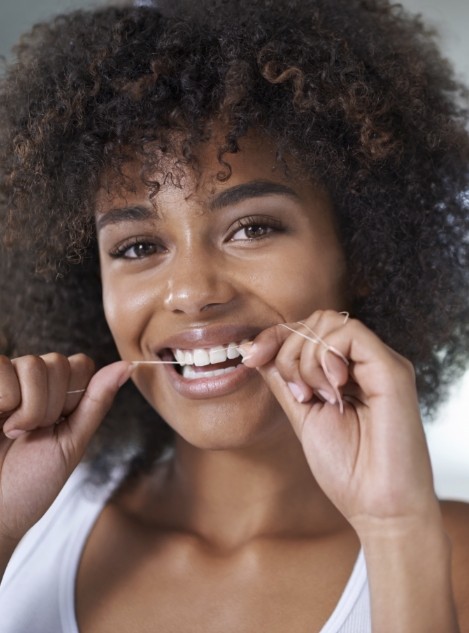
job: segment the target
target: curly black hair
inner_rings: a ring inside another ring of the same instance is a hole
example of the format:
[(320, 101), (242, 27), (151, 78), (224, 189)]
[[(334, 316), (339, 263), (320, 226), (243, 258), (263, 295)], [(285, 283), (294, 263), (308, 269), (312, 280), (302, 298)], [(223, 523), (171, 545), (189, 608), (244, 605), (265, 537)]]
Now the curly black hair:
[[(400, 6), (380, 0), (173, 0), (146, 7), (118, 7), (74, 12), (37, 26), (16, 46), (17, 57), (2, 80), (0, 110), (0, 225), (4, 240), (1, 287), (2, 298), (0, 350), (9, 355), (55, 351), (68, 354), (83, 350), (103, 365), (118, 357), (103, 315), (93, 213), (95, 196), (104, 171), (123, 189), (133, 187), (125, 178), (123, 165), (137, 156), (143, 161), (142, 177), (158, 191), (151, 174), (162, 173), (162, 158), (172, 156), (182, 168), (197, 168), (196, 148), (211, 137), (216, 126), (225, 132), (218, 151), (221, 181), (230, 177), (229, 155), (239, 151), (238, 141), (252, 129), (275, 143), (278, 161), (287, 170), (290, 157), (312, 181), (322, 183), (332, 198), (347, 262), (353, 314), (415, 365), (420, 398), (426, 411), (433, 411), (449, 384), (467, 365), (469, 335), (469, 140), (467, 130), (467, 93), (437, 49), (433, 33)], [(103, 474), (118, 459), (135, 474), (149, 467), (171, 441), (171, 432), (132, 387), (127, 387), (97, 437), (91, 457)]]

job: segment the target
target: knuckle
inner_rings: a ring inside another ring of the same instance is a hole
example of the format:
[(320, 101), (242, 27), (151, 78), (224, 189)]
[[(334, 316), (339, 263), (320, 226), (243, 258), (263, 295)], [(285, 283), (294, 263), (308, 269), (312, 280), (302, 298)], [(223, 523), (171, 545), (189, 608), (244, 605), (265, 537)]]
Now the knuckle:
[(53, 352), (46, 355), (43, 355), (42, 357), (44, 361), (47, 361), (54, 365), (57, 365), (62, 368), (69, 365), (67, 357), (61, 354), (56, 352)]
[(313, 314), (310, 319), (307, 320), (308, 325), (318, 332), (318, 334), (323, 333), (328, 330), (330, 330), (332, 326), (336, 324), (338, 317), (341, 318), (337, 311), (330, 309), (317, 309)]
[(70, 364), (66, 356), (55, 352), (46, 355), (42, 357), (44, 361), (52, 376), (56, 376), (62, 379), (68, 380), (70, 372)]
[(337, 319), (338, 314), (337, 311), (330, 309), (321, 309), (316, 312), (321, 320), (325, 320), (329, 321), (330, 320)]
[(311, 317), (313, 326), (317, 326), (324, 320), (325, 316), (326, 310), (322, 309), (318, 309), (313, 313)]
[(398, 363), (398, 368), (404, 379), (410, 380), (409, 379), (415, 382), (416, 376), (414, 365), (406, 357), (399, 356)]
[(351, 334), (353, 335), (357, 335), (365, 331), (364, 329), (366, 326), (359, 320), (355, 318), (350, 317), (347, 322), (347, 327)]
[(402, 389), (406, 389), (410, 386), (415, 387), (416, 377), (415, 370), (413, 364), (407, 359), (394, 352), (392, 352), (391, 358), (383, 359), (382, 376), (381, 384), (387, 384), (389, 389), (396, 389), (400, 394)]
[(41, 357), (33, 355), (27, 355), (15, 360), (15, 362), (21, 369), (27, 373), (35, 373), (43, 372), (46, 368), (45, 361)]
[(324, 311), (323, 309), (323, 314), (324, 318), (337, 320), (337, 316), (338, 318), (340, 316), (338, 312), (335, 310), (329, 309), (325, 309)]
[(68, 359), (70, 363), (77, 366), (80, 370), (86, 373), (92, 375), (95, 371), (95, 363), (90, 357), (83, 353), (79, 353), (72, 356)]

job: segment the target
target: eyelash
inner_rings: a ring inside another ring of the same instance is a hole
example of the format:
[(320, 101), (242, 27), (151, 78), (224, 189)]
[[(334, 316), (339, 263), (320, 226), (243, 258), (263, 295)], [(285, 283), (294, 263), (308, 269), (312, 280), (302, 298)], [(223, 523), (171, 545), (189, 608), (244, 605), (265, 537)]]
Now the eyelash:
[[(140, 237), (136, 237), (130, 239), (111, 250), (108, 254), (113, 258), (119, 258), (137, 260), (150, 256), (156, 253), (158, 249), (162, 249), (163, 247), (157, 243), (153, 242), (148, 238)], [(144, 246), (152, 248), (152, 252), (141, 255), (137, 255), (134, 257), (129, 257), (126, 253), (133, 248), (138, 246)]]
[[(113, 258), (133, 259), (135, 260), (142, 259), (157, 253), (158, 249), (165, 250), (160, 244), (151, 241), (147, 238), (139, 237), (135, 237), (119, 245), (108, 253)], [(238, 241), (233, 239), (237, 232), (251, 228), (262, 229), (265, 231), (262, 235), (247, 237), (239, 241), (253, 242), (264, 239), (274, 232), (283, 232), (284, 228), (281, 222), (274, 218), (264, 216), (260, 217), (251, 216), (242, 218), (238, 221), (231, 234), (229, 241)], [(126, 253), (132, 249), (141, 246), (149, 247), (151, 251), (134, 257), (129, 257)]]
[(274, 218), (266, 216), (248, 216), (240, 219), (237, 224), (230, 237), (230, 241), (233, 241), (233, 238), (236, 233), (241, 230), (251, 228), (255, 228), (268, 229), (268, 231), (262, 235), (249, 237), (248, 235), (243, 240), (251, 242), (264, 239), (274, 232), (283, 232), (284, 228), (281, 222)]

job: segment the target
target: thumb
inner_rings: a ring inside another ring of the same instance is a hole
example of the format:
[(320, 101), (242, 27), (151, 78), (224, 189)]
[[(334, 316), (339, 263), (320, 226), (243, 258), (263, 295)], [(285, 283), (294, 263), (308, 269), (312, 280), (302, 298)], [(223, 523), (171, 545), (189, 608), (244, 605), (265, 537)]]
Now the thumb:
[(307, 416), (310, 411), (313, 404), (312, 402), (301, 403), (297, 400), (298, 395), (294, 395), (294, 390), (292, 393), (292, 388), (283, 378), (273, 362), (267, 364), (256, 368), (267, 384), (284, 411), (290, 421), (297, 436), (301, 439), (303, 427)]
[(69, 462), (75, 466), (81, 459), (90, 440), (110, 408), (119, 389), (129, 378), (133, 367), (128, 361), (118, 361), (102, 368), (92, 378), (79, 404), (72, 414), (57, 426), (58, 439)]

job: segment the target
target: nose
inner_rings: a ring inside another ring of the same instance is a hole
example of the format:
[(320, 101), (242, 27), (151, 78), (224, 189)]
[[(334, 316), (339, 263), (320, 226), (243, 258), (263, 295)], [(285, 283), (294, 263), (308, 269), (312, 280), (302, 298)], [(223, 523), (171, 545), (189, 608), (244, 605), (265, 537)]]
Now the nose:
[(191, 252), (176, 258), (172, 264), (168, 277), (164, 299), (164, 306), (167, 310), (177, 313), (182, 313), (194, 317), (207, 310), (219, 308), (228, 304), (234, 299), (235, 289), (223, 264), (216, 258), (211, 258), (209, 254), (203, 253), (198, 256), (192, 251)]

